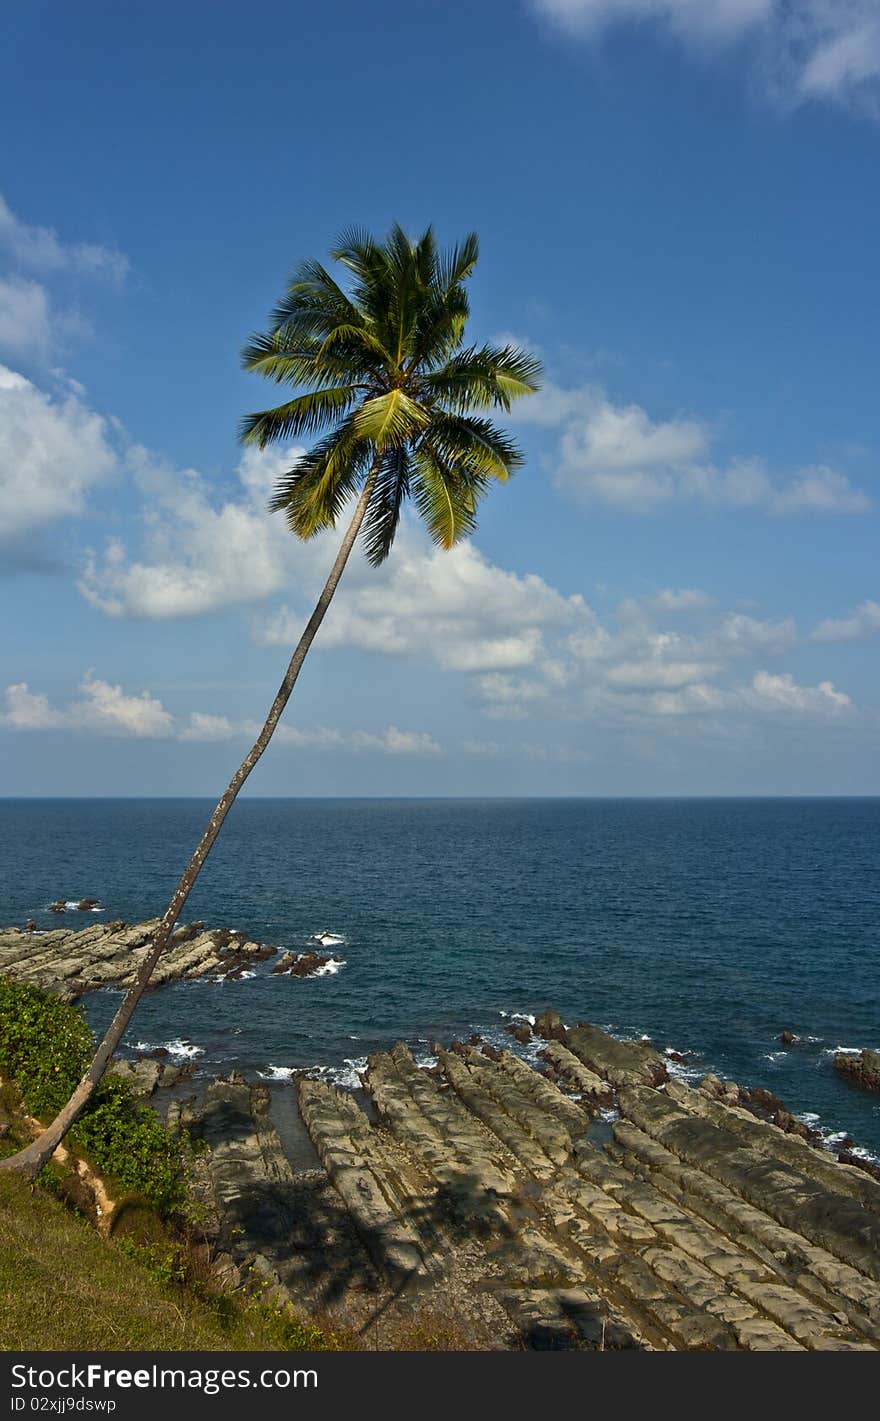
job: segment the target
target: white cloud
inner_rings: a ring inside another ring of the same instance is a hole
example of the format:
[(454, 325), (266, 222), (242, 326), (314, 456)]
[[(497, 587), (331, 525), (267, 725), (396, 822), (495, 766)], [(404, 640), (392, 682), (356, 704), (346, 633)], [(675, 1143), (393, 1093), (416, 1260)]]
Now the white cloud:
[(498, 672), (493, 672), (480, 676), (477, 682), (478, 691), (483, 701), (484, 712), (489, 718), (499, 720), (519, 720), (527, 718), (531, 703), (545, 700), (551, 691), (539, 667), (533, 678), (515, 677)]
[(706, 593), (697, 589), (675, 589), (669, 588), (660, 590), (649, 599), (650, 603), (658, 610), (671, 613), (709, 609), (714, 603), (714, 599)]
[(11, 729), (30, 730), (68, 729), (73, 731), (144, 738), (166, 738), (174, 732), (174, 719), (158, 700), (145, 691), (137, 695), (128, 695), (121, 687), (93, 677), (92, 673), (87, 673), (79, 687), (83, 698), (62, 709), (53, 708), (44, 694), (31, 692), (26, 682), (8, 686), (5, 693), (6, 711), (2, 721)]
[(538, 11), (572, 32), (593, 36), (619, 23), (652, 21), (661, 23), (677, 35), (688, 40), (711, 39), (731, 40), (738, 37), (771, 14), (775, 0), (532, 0)]
[(26, 682), (10, 684), (5, 691), (6, 710), (3, 716), (3, 723), (12, 729), (23, 730), (44, 730), (64, 727), (65, 722), (64, 715), (51, 706), (45, 694), (32, 692)]
[(611, 687), (627, 689), (674, 688), (701, 681), (715, 674), (719, 667), (699, 662), (665, 661), (658, 658), (633, 662), (624, 661), (610, 668), (607, 674), (607, 682)]
[(660, 690), (619, 700), (615, 707), (617, 711), (638, 718), (665, 719), (686, 716), (722, 716), (727, 720), (735, 720), (753, 714), (795, 719), (810, 718), (822, 720), (839, 717), (854, 710), (851, 698), (826, 679), (813, 686), (803, 686), (796, 683), (790, 673), (775, 674), (760, 669), (749, 684), (725, 688), (700, 681), (676, 689)]
[[(732, 686), (729, 679), (737, 664), (785, 651), (798, 640), (793, 618), (766, 619), (718, 609), (706, 593), (696, 588), (665, 588), (649, 596), (621, 601), (614, 615), (604, 619), (579, 595), (565, 595), (537, 574), (514, 572), (492, 563), (472, 542), (446, 552), (434, 548), (413, 518), (403, 518), (393, 557), (377, 571), (355, 554), (320, 631), (316, 649), (355, 649), (424, 663), (467, 677), (472, 694), (489, 720), (522, 721), (540, 709), (545, 717), (571, 722), (625, 716), (669, 717), (710, 711), (729, 720), (770, 713), (803, 697), (803, 710), (824, 711), (843, 703), (826, 681), (803, 689), (784, 678)], [(141, 451), (135, 459), (136, 477), (148, 500), (143, 549), (131, 559), (117, 542), (90, 563), (81, 586), (91, 603), (112, 616), (180, 617), (268, 599), (288, 586), (290, 603), (265, 613), (251, 628), (258, 643), (290, 649), (298, 639), (338, 544), (338, 534), (326, 534), (303, 546), (264, 511), (267, 493), (296, 450), (244, 456), (238, 470), (239, 491), (218, 500), (197, 473), (157, 467)], [(410, 731), (350, 731), (281, 725), (278, 740), (294, 748), (426, 754), (440, 753), (432, 737)], [(640, 419), (632, 421), (640, 459), (705, 451), (705, 434), (694, 420), (663, 429), (655, 442), (653, 428)], [(182, 739), (210, 741), (255, 734), (257, 727), (199, 710), (175, 731)], [(625, 469), (629, 456), (619, 435), (627, 420), (605, 424), (610, 457)], [(580, 418), (581, 399), (556, 390), (553, 418)], [(675, 629), (675, 620), (698, 612), (697, 632)]]
[(25, 223), (13, 213), (4, 198), (0, 194), (0, 245), (20, 268), (47, 275), (65, 272), (105, 279), (118, 284), (124, 279), (129, 267), (128, 259), (115, 248), (93, 243), (68, 243), (61, 240), (53, 229)]
[[(5, 711), (0, 716), (0, 724), (11, 730), (26, 731), (63, 730), (114, 737), (119, 736), (143, 739), (175, 738), (185, 742), (208, 742), (235, 739), (252, 741), (261, 727), (257, 721), (232, 722), (227, 716), (196, 711), (180, 722), (148, 691), (132, 695), (88, 672), (79, 686), (81, 697), (64, 708), (53, 707), (45, 694), (32, 691), (25, 682), (8, 685), (4, 693)], [(346, 732), (328, 727), (300, 727), (282, 722), (277, 728), (272, 743), (292, 748), (380, 753), (398, 756), (437, 756), (443, 753), (441, 746), (430, 733), (401, 729), (392, 724), (377, 733), (358, 729)]]
[(402, 730), (391, 724), (383, 732), (375, 733), (359, 730), (344, 732), (326, 727), (304, 728), (280, 725), (277, 733), (280, 743), (299, 749), (372, 751), (394, 755), (436, 756), (443, 752), (439, 743), (428, 733)]
[(729, 614), (724, 616), (718, 627), (709, 637), (709, 644), (720, 650), (735, 654), (746, 654), (757, 651), (781, 651), (794, 644), (797, 637), (797, 628), (793, 618), (789, 617), (775, 621), (758, 619), (742, 614)]
[(868, 496), (851, 486), (845, 474), (822, 465), (803, 469), (787, 481), (771, 476), (760, 459), (737, 459), (724, 466), (711, 458), (711, 433), (705, 422), (684, 414), (656, 421), (638, 404), (615, 405), (600, 388), (589, 386), (567, 391), (549, 384), (515, 414), (518, 420), (559, 429), (558, 451), (552, 463), (553, 476), (559, 488), (586, 504), (602, 503), (629, 513), (646, 513), (668, 505), (695, 504), (734, 509), (755, 509), (769, 514), (865, 512), (872, 505)]
[(635, 404), (619, 408), (599, 397), (594, 397), (580, 419), (575, 417), (567, 421), (562, 438), (563, 463), (568, 469), (597, 478), (618, 475), (640, 476), (643, 472), (691, 465), (706, 454), (708, 439), (705, 428), (695, 420), (682, 418), (652, 423), (644, 410)]
[(225, 716), (200, 712), (192, 712), (187, 722), (179, 732), (178, 738), (185, 741), (222, 741), (240, 735), (240, 729)]
[(778, 489), (770, 511), (782, 514), (790, 512), (816, 512), (820, 513), (857, 512), (867, 511), (872, 505), (868, 496), (852, 487), (845, 475), (826, 466), (818, 466), (801, 470), (786, 487)]
[[(136, 449), (129, 455), (135, 478), (147, 501), (144, 549), (132, 560), (119, 539), (109, 541), (101, 558), (90, 551), (79, 588), (91, 604), (111, 617), (129, 616), (163, 620), (197, 615), (265, 599), (281, 589), (290, 576), (298, 547), (281, 518), (268, 516), (265, 503), (272, 482), (301, 452), (297, 448), (261, 454), (249, 450), (239, 463), (238, 474), (245, 496), (230, 498), (215, 507), (206, 483), (194, 469), (180, 472), (152, 462), (144, 450)], [(316, 543), (299, 548), (299, 563), (310, 567), (316, 564)]]
[(82, 511), (89, 489), (109, 478), (117, 468), (117, 459), (110, 442), (108, 421), (88, 408), (73, 392), (53, 398), (19, 374), (0, 365), (0, 536), (10, 541), (59, 518)]
[[(425, 657), (446, 669), (475, 672), (511, 669), (534, 664), (540, 658), (545, 628), (575, 623), (587, 606), (579, 595), (565, 597), (536, 574), (519, 575), (492, 564), (472, 543), (463, 543), (448, 552), (432, 548), (423, 534), (408, 521), (401, 525), (393, 556), (378, 572), (356, 563), (346, 575), (322, 628), (319, 645), (325, 648), (353, 646), (366, 651)], [(266, 644), (292, 645), (302, 629), (303, 615), (284, 608), (261, 628), (259, 638)]]
[(817, 642), (842, 642), (865, 639), (880, 631), (880, 604), (872, 600), (866, 600), (847, 617), (839, 619), (827, 618), (818, 623), (811, 633), (811, 640)]
[(617, 26), (649, 23), (692, 50), (713, 52), (742, 43), (767, 96), (785, 107), (795, 107), (811, 100), (838, 103), (875, 116), (880, 115), (880, 15), (876, 0), (531, 0), (534, 11), (565, 32), (593, 41)]
[(759, 709), (774, 711), (792, 711), (798, 713), (834, 713), (852, 708), (852, 701), (846, 693), (837, 691), (829, 680), (824, 680), (814, 687), (796, 685), (790, 673), (772, 674), (766, 671), (758, 671), (753, 678), (751, 691), (745, 695)]
[(9, 279), (0, 278), (0, 348), (14, 356), (32, 354), (45, 355), (51, 344), (50, 302), (46, 289), (36, 281), (13, 277)]
[(137, 695), (128, 695), (121, 687), (93, 677), (89, 672), (79, 687), (85, 698), (74, 704), (66, 714), (74, 728), (111, 734), (129, 735), (139, 738), (160, 738), (172, 734), (174, 726), (173, 718), (158, 699), (144, 691)]

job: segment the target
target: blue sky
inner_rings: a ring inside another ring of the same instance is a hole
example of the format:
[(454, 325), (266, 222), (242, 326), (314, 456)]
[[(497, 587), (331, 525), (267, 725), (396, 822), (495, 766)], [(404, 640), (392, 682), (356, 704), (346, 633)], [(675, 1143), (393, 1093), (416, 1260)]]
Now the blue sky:
[(273, 746), (250, 785), (259, 794), (639, 794), (880, 793), (880, 588), (876, 559), (880, 425), (876, 360), (880, 128), (880, 0), (535, 0), (323, 6), (154, 3), (149, 7), (35, 2), (4, 18), (0, 63), (0, 578), (7, 610), (0, 639), (0, 794), (210, 794), (222, 788), (266, 709), (335, 549), (332, 536), (300, 547), (265, 510), (265, 495), (290, 454), (243, 455), (235, 440), (239, 416), (270, 401), (272, 391), (238, 369), (242, 341), (263, 323), (296, 260), (325, 255), (344, 226), (435, 228), (445, 242), (477, 229), (482, 256), (471, 286), (474, 339), (508, 335), (542, 354), (547, 383), (515, 416), (527, 466), (485, 503), (476, 539), (448, 555), (431, 549), (414, 520), (403, 524), (391, 562), (378, 574), (356, 555)]

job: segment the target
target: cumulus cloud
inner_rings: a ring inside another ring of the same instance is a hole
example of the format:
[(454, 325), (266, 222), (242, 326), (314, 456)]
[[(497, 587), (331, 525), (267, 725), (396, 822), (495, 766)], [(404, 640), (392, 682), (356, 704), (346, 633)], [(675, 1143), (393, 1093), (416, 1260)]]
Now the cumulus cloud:
[(550, 467), (558, 488), (585, 504), (604, 504), (635, 515), (689, 503), (731, 509), (753, 509), (776, 515), (800, 513), (832, 514), (864, 512), (872, 506), (868, 496), (850, 484), (845, 474), (825, 466), (806, 467), (787, 480), (771, 475), (759, 458), (740, 458), (723, 465), (713, 458), (711, 432), (705, 422), (685, 414), (655, 421), (639, 404), (615, 405), (601, 389), (590, 385), (567, 391), (550, 384), (516, 413), (516, 419), (558, 429), (558, 447)]
[(781, 651), (793, 645), (797, 637), (797, 627), (792, 617), (775, 620), (764, 620), (741, 614), (726, 614), (708, 640), (715, 649), (733, 654), (748, 654), (752, 652)]
[[(237, 470), (240, 487), (235, 494), (216, 504), (206, 483), (195, 470), (178, 471), (153, 461), (143, 449), (135, 449), (128, 455), (134, 478), (146, 500), (143, 548), (132, 558), (121, 539), (110, 539), (101, 556), (90, 550), (79, 586), (89, 603), (113, 618), (125, 616), (164, 620), (203, 614), (264, 599), (282, 589), (292, 571), (296, 545), (282, 520), (267, 515), (266, 499), (273, 480), (302, 452), (296, 449), (263, 453), (247, 451)], [(315, 544), (300, 549), (300, 565), (313, 566), (317, 562)]]
[[(295, 749), (313, 749), (321, 751), (370, 751), (394, 755), (422, 755), (435, 756), (442, 753), (442, 746), (427, 732), (403, 730), (392, 724), (379, 732), (370, 732), (359, 729), (345, 731), (325, 726), (303, 727), (282, 722), (275, 731), (272, 743)], [(194, 711), (177, 735), (180, 740), (206, 742), (233, 739), (253, 740), (261, 728), (258, 722), (250, 720), (234, 722), (223, 716)]]
[(750, 692), (746, 694), (759, 709), (768, 709), (772, 711), (793, 711), (797, 713), (834, 713), (853, 708), (851, 699), (845, 692), (837, 691), (829, 680), (824, 680), (814, 687), (797, 685), (790, 673), (772, 674), (766, 671), (758, 671), (753, 678)]
[(178, 738), (185, 741), (221, 741), (236, 737), (241, 729), (225, 716), (201, 712), (192, 712), (187, 721), (180, 730)]
[(751, 712), (776, 717), (829, 719), (854, 710), (852, 699), (845, 693), (836, 689), (831, 681), (824, 680), (813, 686), (798, 685), (790, 673), (772, 673), (759, 669), (749, 684), (725, 688), (705, 682), (697, 682), (672, 690), (661, 690), (630, 699), (627, 705), (618, 704), (618, 709), (636, 717), (660, 718), (715, 715), (738, 716)]
[(623, 689), (673, 688), (695, 683), (715, 674), (719, 668), (709, 663), (665, 660), (658, 657), (639, 661), (623, 661), (609, 669), (606, 680), (610, 686)]
[[(144, 739), (176, 739), (187, 742), (206, 742), (232, 740), (254, 740), (261, 724), (250, 720), (235, 722), (223, 715), (196, 711), (178, 720), (148, 691), (130, 695), (121, 687), (95, 677), (90, 671), (80, 684), (81, 698), (64, 707), (54, 707), (44, 693), (32, 691), (25, 681), (7, 686), (4, 695), (5, 711), (0, 714), (0, 726), (19, 731), (63, 730), (108, 736)], [(362, 730), (344, 731), (324, 726), (305, 728), (283, 723), (276, 730), (273, 742), (290, 748), (368, 752), (405, 756), (436, 756), (442, 754), (442, 747), (430, 733), (401, 729), (392, 724), (377, 733)]]
[[(393, 556), (378, 572), (360, 566), (342, 584), (322, 630), (320, 644), (325, 648), (349, 646), (387, 654), (425, 656), (446, 669), (475, 672), (504, 670), (533, 664), (540, 656), (545, 628), (574, 622), (587, 606), (580, 595), (565, 597), (536, 574), (519, 575), (490, 563), (473, 543), (465, 542), (448, 552), (435, 549), (411, 523), (402, 524)], [(258, 634), (265, 644), (290, 645), (303, 626), (302, 613), (285, 608), (267, 621)]]
[(15, 214), (0, 193), (0, 251), (4, 251), (19, 268), (47, 276), (63, 272), (104, 279), (117, 284), (125, 278), (129, 268), (128, 259), (115, 247), (93, 243), (71, 243), (63, 241), (53, 229), (26, 223)]
[(111, 430), (107, 420), (89, 409), (78, 394), (69, 392), (53, 397), (17, 373), (0, 365), (0, 541), (12, 541), (59, 518), (82, 511), (89, 490), (108, 479), (119, 467), (111, 439)]
[(44, 730), (64, 727), (65, 722), (64, 714), (51, 706), (46, 694), (32, 692), (26, 682), (10, 684), (5, 691), (5, 700), (6, 708), (2, 722), (9, 728), (19, 730)]
[(593, 41), (619, 26), (650, 25), (696, 53), (713, 53), (740, 44), (766, 95), (782, 106), (795, 107), (810, 101), (823, 101), (851, 107), (874, 116), (880, 115), (880, 14), (876, 0), (531, 0), (533, 10), (563, 32)]
[(880, 604), (872, 600), (866, 600), (848, 616), (840, 619), (828, 618), (819, 622), (811, 633), (811, 640), (818, 642), (845, 642), (865, 639), (880, 631)]
[(114, 685), (87, 673), (79, 687), (83, 697), (62, 710), (51, 706), (47, 696), (31, 691), (26, 682), (8, 686), (5, 693), (6, 711), (3, 720), (8, 728), (27, 731), (63, 729), (109, 735), (139, 738), (165, 738), (174, 733), (174, 719), (159, 700), (145, 691), (135, 695), (127, 694), (120, 685)]
[[(793, 617), (765, 618), (722, 609), (701, 588), (669, 587), (621, 603), (604, 617), (579, 594), (565, 594), (537, 574), (499, 567), (469, 541), (446, 553), (433, 547), (413, 517), (401, 522), (394, 557), (376, 571), (355, 553), (323, 625), (315, 650), (354, 649), (434, 666), (465, 678), (471, 696), (489, 720), (515, 723), (536, 714), (569, 721), (634, 715), (665, 718), (710, 710), (730, 718), (796, 709), (797, 692), (804, 691), (802, 711), (818, 714), (843, 703), (825, 689), (771, 681), (737, 684), (735, 668), (783, 653), (798, 641)], [(90, 602), (109, 615), (170, 619), (273, 599), (285, 588), (288, 601), (256, 617), (251, 633), (260, 644), (290, 649), (297, 642), (338, 544), (338, 534), (324, 534), (304, 546), (290, 536), (282, 520), (268, 517), (264, 507), (271, 486), (297, 450), (245, 455), (237, 471), (237, 487), (219, 497), (197, 473), (158, 466), (140, 451), (132, 463), (145, 497), (143, 544), (131, 557), (118, 541), (90, 560), (80, 586)], [(629, 458), (621, 428), (634, 428), (639, 458), (704, 456), (708, 436), (695, 420), (671, 421), (656, 438), (649, 422), (605, 421), (604, 447), (624, 472)], [(438, 754), (429, 736), (390, 727), (383, 733), (291, 725), (279, 728), (280, 741), (294, 747)], [(255, 733), (257, 727), (200, 710), (176, 728), (181, 739), (222, 740)], [(582, 419), (580, 392), (550, 390), (552, 419)]]
[(393, 755), (414, 756), (435, 756), (443, 753), (440, 744), (428, 733), (402, 730), (391, 724), (383, 732), (373, 733), (360, 730), (345, 732), (326, 727), (303, 728), (281, 725), (277, 732), (280, 743), (299, 749), (372, 751)]

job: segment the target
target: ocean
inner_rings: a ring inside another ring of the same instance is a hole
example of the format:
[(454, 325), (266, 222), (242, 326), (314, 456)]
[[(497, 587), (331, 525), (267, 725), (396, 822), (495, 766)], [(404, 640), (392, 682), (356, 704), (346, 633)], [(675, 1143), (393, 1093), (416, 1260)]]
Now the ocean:
[[(831, 1068), (833, 1049), (879, 1046), (880, 799), (244, 800), (235, 806), (183, 914), (288, 949), (301, 949), (320, 930), (343, 939), (334, 950), (345, 965), (316, 979), (272, 976), (270, 960), (244, 981), (173, 984), (143, 998), (126, 1037), (127, 1048), (164, 1045), (208, 1074), (231, 1069), (282, 1081), (293, 1068), (312, 1067), (353, 1085), (368, 1053), (404, 1038), (422, 1060), (433, 1043), (479, 1034), (509, 1046), (509, 1020), (555, 1007), (566, 1021), (585, 1019), (621, 1035), (649, 1036), (658, 1048), (691, 1053), (672, 1069), (695, 1080), (710, 1069), (745, 1085), (765, 1085), (827, 1133), (848, 1132), (864, 1151), (880, 1157), (880, 1098), (848, 1085)], [(60, 920), (47, 911), (52, 899), (99, 898), (109, 918), (135, 921), (160, 915), (213, 806), (208, 800), (0, 800), (0, 923), (85, 926), (96, 918), (73, 911)], [(104, 991), (84, 999), (89, 1018), (98, 1031), (110, 1020), (120, 994)], [(801, 1039), (787, 1050), (777, 1038), (787, 1028)]]

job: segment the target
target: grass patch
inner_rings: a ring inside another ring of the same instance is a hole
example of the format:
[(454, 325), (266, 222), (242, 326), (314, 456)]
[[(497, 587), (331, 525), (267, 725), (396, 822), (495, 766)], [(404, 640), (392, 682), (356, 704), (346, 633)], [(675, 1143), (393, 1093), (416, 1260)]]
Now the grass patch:
[(0, 1173), (0, 1350), (312, 1350), (338, 1350), (342, 1344), (333, 1333), (299, 1321), (286, 1310), (227, 1294), (201, 1294), (181, 1285), (174, 1249), (122, 1247), (103, 1238), (50, 1194), (14, 1174)]

